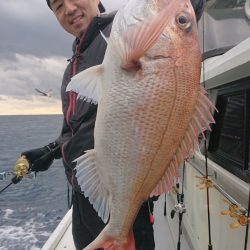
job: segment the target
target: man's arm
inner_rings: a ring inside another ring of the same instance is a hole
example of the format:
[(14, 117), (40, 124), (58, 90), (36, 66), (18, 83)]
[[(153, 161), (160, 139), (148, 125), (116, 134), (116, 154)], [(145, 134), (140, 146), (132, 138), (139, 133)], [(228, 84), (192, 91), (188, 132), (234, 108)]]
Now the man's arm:
[(66, 122), (64, 118), (64, 120), (61, 135), (54, 141), (43, 147), (29, 150), (21, 153), (21, 158), (26, 158), (29, 162), (31, 171), (39, 172), (48, 170), (49, 168), (52, 164), (54, 160), (54, 159), (58, 159), (62, 157), (61, 152), (61, 148), (62, 144), (69, 140), (71, 137), (71, 131)]

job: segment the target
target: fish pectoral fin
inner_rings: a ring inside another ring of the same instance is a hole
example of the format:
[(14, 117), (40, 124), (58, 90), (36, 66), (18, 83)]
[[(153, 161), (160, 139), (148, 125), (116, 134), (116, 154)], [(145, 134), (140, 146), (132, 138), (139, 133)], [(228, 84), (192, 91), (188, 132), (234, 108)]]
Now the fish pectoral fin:
[(116, 37), (110, 40), (111, 45), (120, 56), (121, 60), (121, 68), (128, 70), (130, 69), (132, 70), (139, 67), (140, 65), (139, 59), (143, 56), (144, 53), (152, 47), (163, 32), (165, 28), (171, 19), (172, 15), (170, 14), (176, 10), (176, 5), (175, 1), (171, 1), (171, 3), (166, 6), (156, 15), (150, 20), (145, 20), (141, 23), (128, 29), (122, 36), (118, 38)]
[(75, 162), (77, 163), (76, 168), (76, 176), (77, 180), (82, 192), (84, 192), (85, 197), (88, 197), (90, 202), (99, 215), (105, 223), (109, 220), (110, 206), (110, 196), (109, 191), (104, 185), (99, 171), (96, 166), (96, 156), (94, 148), (93, 150), (89, 150), (83, 155), (76, 159)]
[(74, 76), (71, 80), (66, 89), (66, 91), (72, 91), (77, 93), (78, 94), (77, 98), (83, 99), (88, 102), (98, 103), (101, 97), (102, 93), (102, 85), (103, 73), (104, 69), (102, 65), (98, 65), (87, 69)]

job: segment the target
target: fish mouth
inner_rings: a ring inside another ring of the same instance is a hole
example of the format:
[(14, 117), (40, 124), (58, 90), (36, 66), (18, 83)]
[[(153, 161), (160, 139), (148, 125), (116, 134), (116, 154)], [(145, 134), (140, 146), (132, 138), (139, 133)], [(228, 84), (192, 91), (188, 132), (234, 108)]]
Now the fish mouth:
[(166, 55), (157, 55), (153, 57), (154, 60), (167, 59), (174, 59), (170, 56), (166, 56), (168, 55), (164, 56)]
[(150, 60), (171, 60), (174, 58), (172, 56), (168, 55), (149, 55), (145, 54), (145, 57)]

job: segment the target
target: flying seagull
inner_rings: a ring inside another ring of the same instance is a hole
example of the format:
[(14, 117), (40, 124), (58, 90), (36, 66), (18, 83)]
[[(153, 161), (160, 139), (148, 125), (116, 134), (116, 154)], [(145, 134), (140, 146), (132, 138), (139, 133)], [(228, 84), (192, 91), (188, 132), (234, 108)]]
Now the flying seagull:
[(53, 92), (52, 89), (50, 89), (46, 92), (40, 90), (36, 88), (35, 89), (36, 91), (43, 96), (50, 97), (51, 97)]

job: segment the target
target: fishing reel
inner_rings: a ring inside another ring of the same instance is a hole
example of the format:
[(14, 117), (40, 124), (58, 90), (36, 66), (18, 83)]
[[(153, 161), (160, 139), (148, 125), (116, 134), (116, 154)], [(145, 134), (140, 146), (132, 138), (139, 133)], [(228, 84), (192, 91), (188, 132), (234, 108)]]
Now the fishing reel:
[(15, 163), (13, 170), (14, 177), (12, 178), (12, 182), (15, 184), (22, 180), (24, 178), (28, 178), (32, 179), (36, 177), (36, 174), (34, 172), (30, 172), (30, 165), (28, 160), (24, 158), (19, 158)]
[(21, 158), (17, 160), (14, 166), (14, 171), (13, 171), (15, 176), (18, 178), (22, 178), (28, 176), (30, 167), (28, 160), (24, 158)]
[(172, 220), (177, 212), (177, 214), (182, 214), (186, 213), (187, 210), (185, 204), (183, 203), (179, 203), (175, 205), (173, 210), (172, 210), (170, 215), (171, 217)]
[(21, 179), (20, 180), (24, 177), (31, 177), (30, 174), (29, 167), (30, 169), (28, 160), (24, 159), (25, 158), (21, 158), (16, 161), (12, 172), (1, 172), (0, 175), (0, 180), (6, 180), (10, 177), (8, 176), (14, 176), (12, 179), (13, 181)]
[(186, 214), (186, 207), (184, 203), (184, 196), (183, 191), (181, 194), (180, 191), (180, 184), (178, 183), (177, 182), (176, 186), (173, 186), (172, 191), (172, 193), (177, 195), (177, 200), (178, 204), (175, 205), (173, 210), (171, 211), (170, 215), (171, 219), (173, 219), (176, 213), (180, 215), (184, 214), (185, 212)]
[(245, 226), (250, 225), (250, 217), (247, 216), (247, 211), (239, 206), (226, 200), (222, 200), (226, 203), (229, 204), (229, 209), (221, 212), (221, 215), (228, 215), (233, 218), (237, 220), (237, 222), (233, 223), (232, 223), (229, 225), (231, 229), (236, 229), (242, 226)]
[(210, 188), (214, 187), (214, 185), (211, 179), (205, 178), (207, 177), (202, 177), (196, 176), (196, 178), (200, 179), (200, 183), (196, 185), (197, 188), (198, 186), (200, 190), (207, 189), (205, 188)]
[(27, 177), (32, 178), (36, 176), (30, 173), (30, 166), (28, 160), (24, 158), (19, 158), (15, 163), (14, 167), (13, 172), (4, 172), (0, 173), (0, 180), (7, 180), (10, 175), (15, 176), (13, 177), (12, 177), (11, 181), (7, 186), (0, 190), (0, 194), (1, 193), (8, 188), (11, 184), (15, 184), (19, 183), (22, 179), (22, 178)]

